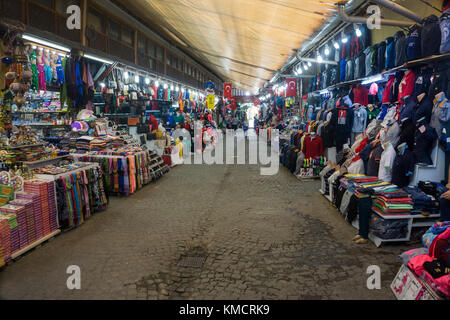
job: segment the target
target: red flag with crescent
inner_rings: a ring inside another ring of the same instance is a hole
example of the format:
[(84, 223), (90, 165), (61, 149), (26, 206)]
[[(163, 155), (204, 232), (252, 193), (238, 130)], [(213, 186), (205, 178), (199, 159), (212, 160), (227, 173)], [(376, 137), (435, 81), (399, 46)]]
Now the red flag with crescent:
[(232, 96), (232, 84), (230, 83), (224, 83), (224, 98), (230, 99)]
[(297, 79), (295, 78), (286, 78), (286, 83), (287, 87), (286, 92), (286, 97), (293, 97), (297, 95)]

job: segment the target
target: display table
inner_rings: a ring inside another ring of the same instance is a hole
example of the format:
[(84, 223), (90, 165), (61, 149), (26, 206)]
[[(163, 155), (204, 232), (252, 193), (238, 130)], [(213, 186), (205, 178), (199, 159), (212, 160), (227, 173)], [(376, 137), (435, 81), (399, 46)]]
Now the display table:
[(58, 218), (58, 227), (64, 230), (68, 230), (82, 224), (96, 211), (103, 210), (106, 206), (108, 202), (104, 188), (104, 180), (103, 173), (98, 163), (83, 163), (83, 165), (76, 169), (58, 174), (34, 174), (37, 179), (48, 181), (54, 181), (54, 193), (56, 199)]
[[(407, 215), (385, 215), (375, 212), (372, 209), (371, 214), (377, 215), (382, 218), (386, 220), (404, 220), (407, 222), (408, 230), (406, 236), (401, 238), (383, 239), (373, 234), (373, 232), (369, 232), (369, 239), (378, 247), (385, 243), (394, 242), (405, 242), (410, 241), (411, 233), (413, 228), (424, 227), (429, 227), (433, 225), (440, 216), (440, 214), (433, 214), (426, 216), (420, 214), (414, 215), (409, 214)], [(332, 203), (334, 198), (333, 188), (330, 185), (329, 190), (329, 194), (326, 194), (326, 184), (331, 182), (325, 180), (324, 176), (321, 176), (321, 186), (319, 191), (328, 201)], [(359, 229), (359, 221), (357, 216), (351, 223), (354, 228)], [(354, 194), (352, 190), (345, 191)]]
[(94, 162), (99, 163), (106, 177), (106, 189), (109, 195), (117, 195), (119, 194), (127, 196), (133, 194), (144, 186), (159, 178), (169, 170), (161, 158), (156, 153), (145, 151), (141, 151), (125, 156), (85, 153), (72, 153), (71, 155), (75, 161), (84, 162)]

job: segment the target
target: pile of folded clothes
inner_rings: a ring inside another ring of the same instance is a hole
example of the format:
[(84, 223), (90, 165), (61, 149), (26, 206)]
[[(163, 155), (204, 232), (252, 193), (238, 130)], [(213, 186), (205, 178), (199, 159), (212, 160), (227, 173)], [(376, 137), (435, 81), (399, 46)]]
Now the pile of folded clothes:
[(397, 188), (386, 188), (376, 192), (376, 197), (373, 202), (372, 210), (378, 214), (382, 216), (399, 215), (410, 215), (413, 208), (413, 202), (410, 196), (405, 192)]
[(405, 187), (404, 190), (409, 194), (413, 201), (413, 209), (410, 214), (421, 214), (427, 216), (431, 214), (439, 214), (439, 201), (432, 196), (427, 194), (417, 187)]
[(399, 256), (403, 263), (421, 279), (425, 281), (434, 291), (444, 298), (450, 298), (450, 221), (435, 223), (423, 236), (422, 240), (424, 247), (408, 251)]
[(407, 237), (408, 233), (408, 219), (384, 219), (377, 215), (372, 215), (370, 222), (370, 230), (372, 234), (382, 239), (402, 239)]

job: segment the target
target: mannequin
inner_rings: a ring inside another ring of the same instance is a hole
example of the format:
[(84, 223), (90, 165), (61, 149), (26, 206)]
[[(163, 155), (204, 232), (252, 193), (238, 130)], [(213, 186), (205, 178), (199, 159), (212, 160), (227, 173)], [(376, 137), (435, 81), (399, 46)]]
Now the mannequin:
[(38, 50), (37, 57), (36, 62), (37, 60), (38, 78), (38, 89), (46, 91), (45, 74), (45, 67), (43, 55), (43, 50), (42, 48)]

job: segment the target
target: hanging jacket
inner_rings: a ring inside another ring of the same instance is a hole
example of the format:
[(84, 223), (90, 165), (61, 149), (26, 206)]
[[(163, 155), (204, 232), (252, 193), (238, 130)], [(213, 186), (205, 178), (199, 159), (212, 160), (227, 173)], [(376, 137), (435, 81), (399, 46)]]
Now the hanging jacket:
[(424, 68), (426, 69), (420, 69), (417, 74), (416, 77), (414, 87), (414, 96), (416, 97), (422, 93), (428, 93), (431, 85), (432, 69), (428, 68)]
[(389, 70), (395, 67), (396, 57), (395, 46), (395, 42), (393, 37), (389, 37), (385, 39), (386, 43), (386, 50), (385, 69), (388, 70)]
[(407, 60), (406, 53), (406, 39), (405, 35), (403, 31), (398, 31), (395, 35), (395, 49), (396, 55), (395, 66), (400, 66), (404, 64)]
[(406, 38), (405, 44), (406, 48), (406, 56), (408, 61), (416, 60), (420, 58), (421, 58), (421, 36), (422, 28), (417, 25), (413, 25), (410, 29)]
[(340, 62), (340, 77), (339, 82), (345, 82), (346, 80), (346, 59), (344, 58), (342, 58)]
[(372, 65), (371, 63), (373, 54), (373, 50), (372, 47), (369, 47), (364, 50), (365, 58), (365, 76), (367, 77), (373, 75)]
[(365, 131), (367, 123), (367, 112), (365, 107), (361, 106), (357, 109), (354, 109), (353, 114), (354, 114), (353, 119), (352, 132), (356, 133), (360, 133)]
[(416, 106), (415, 110), (414, 111), (414, 116), (413, 121), (416, 122), (423, 117), (425, 117), (426, 121), (426, 123), (430, 123), (433, 107), (433, 103), (427, 94), (422, 99)]
[(350, 57), (346, 59), (346, 68), (345, 75), (346, 73), (345, 80), (346, 81), (348, 81), (353, 80), (354, 76), (354, 61), (352, 57)]
[(382, 103), (385, 104), (390, 102), (390, 98), (391, 94), (392, 86), (395, 80), (395, 76), (394, 75), (390, 75), (387, 82), (385, 90), (384, 89)]
[(435, 15), (431, 15), (424, 20), (422, 29), (421, 40), (421, 49), (422, 57), (427, 57), (439, 54), (440, 50), (441, 40), (441, 30), (439, 24), (439, 19)]
[(390, 102), (393, 103), (397, 102), (399, 97), (399, 94), (400, 84), (402, 81), (404, 76), (404, 72), (400, 71), (395, 74), (394, 82), (393, 82), (391, 90)]
[(438, 136), (435, 129), (430, 127), (425, 121), (422, 121), (416, 124), (416, 126), (414, 153), (416, 163), (428, 165), (432, 165), (433, 163), (430, 155), (435, 142), (438, 138)]
[(359, 79), (365, 77), (365, 56), (364, 51), (361, 50), (355, 59), (355, 73), (354, 77), (355, 79)]
[(441, 16), (439, 20), (439, 22), (441, 33), (441, 38), (440, 53), (443, 54), (450, 52), (450, 13), (444, 12)]
[(361, 85), (358, 85), (352, 90), (353, 94), (353, 103), (358, 103), (362, 105), (363, 106), (367, 106), (368, 104), (368, 90), (365, 86)]
[(399, 85), (398, 101), (399, 99), (400, 101), (403, 97), (408, 96), (413, 94), (414, 90), (416, 76), (415, 72), (411, 69), (410, 68), (409, 72), (405, 72), (405, 74), (402, 79)]
[(403, 105), (400, 111), (400, 115), (399, 119), (402, 123), (405, 119), (411, 119), (412, 122), (414, 119), (414, 115), (416, 107), (417, 102), (415, 98), (412, 96), (408, 96), (405, 100)]
[(415, 163), (414, 158), (414, 153), (407, 148), (401, 153), (397, 154), (393, 164), (392, 175), (392, 184), (396, 185), (401, 188), (406, 187), (410, 184), (410, 181), (414, 171), (414, 167)]
[(377, 44), (372, 47), (371, 62), (371, 66), (373, 74), (377, 74), (382, 67), (379, 67), (378, 62), (378, 50), (380, 46), (380, 44)]
[(386, 60), (386, 42), (384, 41), (379, 44), (377, 52), (378, 66), (378, 68), (377, 73), (381, 73), (385, 68)]

